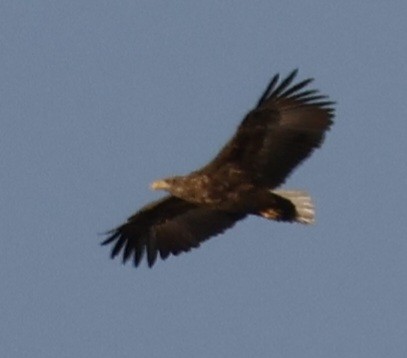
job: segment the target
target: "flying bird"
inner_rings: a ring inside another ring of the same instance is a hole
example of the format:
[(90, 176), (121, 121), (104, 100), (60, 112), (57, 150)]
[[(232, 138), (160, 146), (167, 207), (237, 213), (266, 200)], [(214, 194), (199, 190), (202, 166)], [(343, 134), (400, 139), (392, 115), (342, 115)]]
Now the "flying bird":
[(101, 245), (112, 244), (111, 258), (116, 257), (120, 252), (124, 263), (131, 259), (137, 268), (145, 255), (149, 267), (153, 266), (158, 256), (164, 260), (170, 255), (177, 255), (197, 247), (204, 241), (221, 233), (249, 215), (259, 216), (269, 220), (310, 224), (314, 222), (314, 209), (310, 196), (304, 191), (275, 189), (282, 184), (296, 166), (309, 156), (312, 152), (322, 144), (325, 133), (331, 126), (334, 113), (333, 102), (316, 90), (307, 88), (313, 79), (307, 79), (293, 84), (298, 71), (295, 70), (280, 82), (278, 73), (273, 77), (255, 107), (245, 117), (238, 127), (236, 132), (211, 162), (203, 167), (184, 176), (175, 176), (155, 181), (150, 185), (153, 190), (165, 190), (168, 195), (143, 207), (120, 226), (108, 232), (108, 237)]

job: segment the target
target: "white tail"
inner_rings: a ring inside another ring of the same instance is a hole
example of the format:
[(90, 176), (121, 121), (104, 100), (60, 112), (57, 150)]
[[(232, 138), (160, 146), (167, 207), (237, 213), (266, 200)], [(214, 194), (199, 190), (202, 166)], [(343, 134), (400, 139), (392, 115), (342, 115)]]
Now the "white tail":
[(292, 202), (296, 209), (297, 214), (296, 221), (303, 224), (313, 224), (315, 221), (315, 212), (312, 200), (308, 193), (303, 191), (295, 190), (273, 190), (272, 192)]

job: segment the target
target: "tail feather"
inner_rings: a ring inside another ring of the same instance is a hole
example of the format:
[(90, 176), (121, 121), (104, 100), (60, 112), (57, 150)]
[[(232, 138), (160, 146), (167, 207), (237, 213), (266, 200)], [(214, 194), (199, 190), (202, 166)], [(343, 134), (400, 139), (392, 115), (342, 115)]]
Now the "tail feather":
[(315, 221), (315, 212), (313, 203), (311, 198), (309, 194), (303, 191), (295, 190), (273, 190), (273, 193), (282, 197), (292, 202), (295, 207), (296, 211), (296, 216), (295, 221), (304, 224), (313, 224)]

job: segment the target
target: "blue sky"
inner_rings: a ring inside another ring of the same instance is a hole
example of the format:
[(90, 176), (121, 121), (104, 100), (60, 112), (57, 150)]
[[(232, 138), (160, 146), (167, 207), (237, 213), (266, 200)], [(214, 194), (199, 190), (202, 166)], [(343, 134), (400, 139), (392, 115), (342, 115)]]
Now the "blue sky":
[[(407, 81), (406, 1), (335, 2), (321, 1), (176, 1), (6, 1), (0, 3), (0, 235), (0, 356), (5, 357), (314, 357), (407, 357), (407, 236), (406, 223)], [(296, 171), (284, 186), (309, 190), (317, 206), (317, 223), (314, 227), (280, 224), (252, 217), (203, 245), (199, 250), (159, 263), (151, 270), (144, 265), (138, 269), (108, 259), (109, 249), (98, 246), (103, 232), (119, 224), (142, 205), (162, 195), (148, 190), (150, 181), (168, 175), (188, 172), (206, 163), (228, 139), (275, 72), (287, 73), (298, 66), (300, 78), (315, 77), (315, 85), (337, 102), (336, 121), (322, 149)]]

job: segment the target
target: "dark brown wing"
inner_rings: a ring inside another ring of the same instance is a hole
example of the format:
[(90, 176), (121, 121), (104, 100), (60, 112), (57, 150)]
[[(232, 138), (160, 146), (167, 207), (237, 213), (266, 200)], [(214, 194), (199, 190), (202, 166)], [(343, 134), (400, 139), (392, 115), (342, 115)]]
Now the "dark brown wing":
[(111, 255), (112, 259), (123, 251), (123, 263), (132, 257), (135, 267), (139, 265), (146, 251), (148, 266), (153, 266), (159, 252), (161, 259), (166, 259), (170, 254), (177, 255), (182, 252), (186, 252), (213, 236), (221, 233), (232, 226), (237, 221), (245, 217), (245, 213), (229, 213), (217, 210), (210, 210), (182, 200), (172, 196), (167, 196), (161, 200), (151, 203), (129, 218), (126, 223), (109, 232), (109, 237), (101, 245), (113, 244)]
[(320, 95), (317, 90), (310, 90), (304, 89), (313, 79), (307, 79), (292, 86), (293, 80), (297, 74), (296, 70), (279, 83), (279, 75), (274, 76), (266, 90), (260, 99), (256, 108), (249, 112), (238, 128), (236, 133), (212, 162), (202, 169), (208, 171), (217, 171), (227, 163), (248, 174), (253, 181), (272, 188), (282, 184), (291, 171), (303, 160), (309, 156), (313, 150), (321, 145), (325, 133), (332, 123), (333, 111), (332, 102), (326, 100), (327, 96)]

